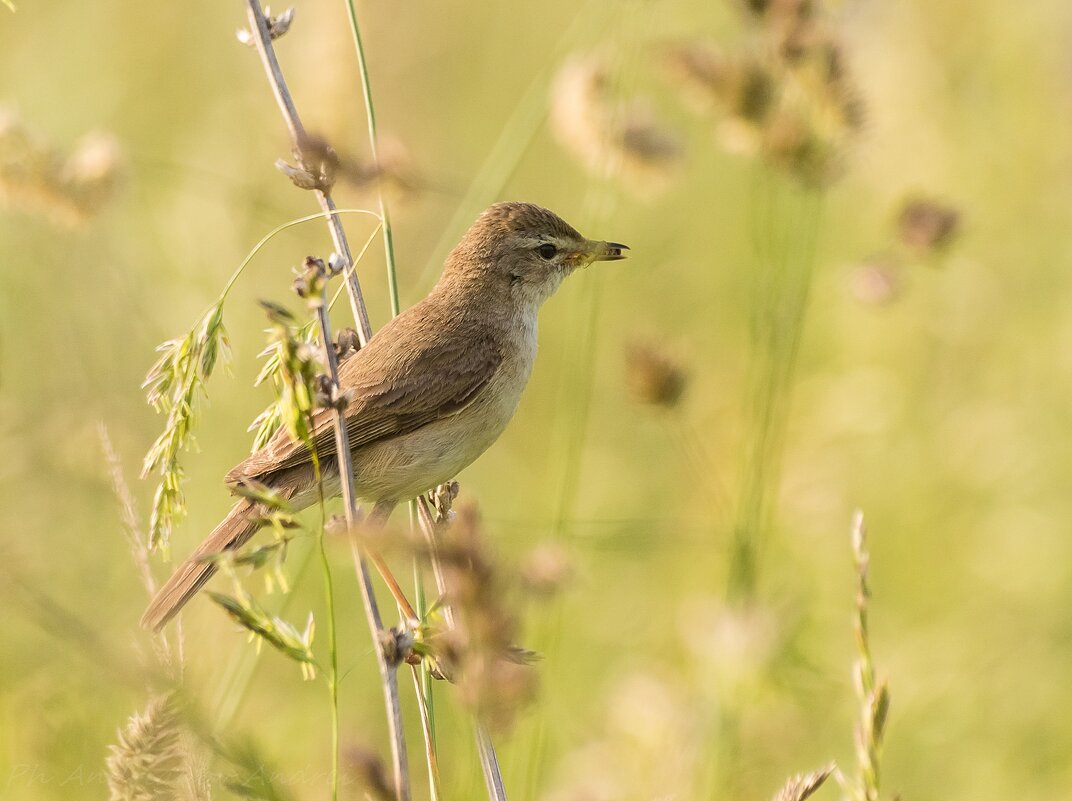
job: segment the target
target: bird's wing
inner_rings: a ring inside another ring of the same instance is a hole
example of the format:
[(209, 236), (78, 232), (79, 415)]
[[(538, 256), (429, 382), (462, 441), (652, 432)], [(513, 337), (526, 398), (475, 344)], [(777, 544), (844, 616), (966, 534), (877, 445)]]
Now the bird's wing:
[[(459, 412), (475, 400), (494, 375), (503, 358), (491, 336), (455, 336), (449, 331), (414, 337), (397, 337), (390, 323), (364, 348), (340, 365), (340, 387), (352, 397), (345, 411), (351, 450), (408, 433), (436, 420)], [(306, 443), (293, 440), (285, 429), (281, 429), (267, 444), (228, 473), (227, 480), (232, 485), (247, 479), (263, 480), (276, 471), (310, 462), (310, 451)], [(336, 454), (331, 410), (320, 410), (314, 416), (312, 438), (320, 458)]]

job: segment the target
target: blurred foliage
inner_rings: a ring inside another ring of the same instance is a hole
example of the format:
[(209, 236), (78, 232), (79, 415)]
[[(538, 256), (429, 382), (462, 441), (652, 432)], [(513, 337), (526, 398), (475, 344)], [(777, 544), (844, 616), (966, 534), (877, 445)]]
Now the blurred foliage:
[[(854, 761), (852, 508), (866, 509), (870, 532), (870, 647), (892, 694), (882, 769), (883, 793), (908, 798), (1053, 799), (1072, 786), (1072, 705), (1071, 537), (1072, 274), (1069, 251), (1072, 6), (1052, 0), (1030, 3), (843, 0), (828, 9), (864, 115), (832, 186), (803, 190), (779, 169), (724, 147), (725, 127), (682, 106), (661, 65), (666, 43), (703, 39), (728, 52), (758, 47), (737, 3), (549, 2), (534, 4), (361, 4), (380, 127), (404, 146), (407, 181), (389, 183), (404, 306), (428, 291), (446, 252), (483, 205), (507, 197), (550, 206), (590, 236), (628, 242), (631, 259), (576, 275), (542, 313), (540, 359), (515, 421), (499, 443), (461, 477), (463, 498), (478, 501), (498, 555), (510, 565), (550, 543), (571, 560), (568, 588), (529, 614), (520, 642), (539, 652), (540, 695), (500, 746), (514, 798), (570, 798), (578, 779), (625, 783), (617, 798), (771, 798), (789, 775), (837, 761), (847, 773)], [(105, 421), (130, 481), (161, 425), (139, 389), (157, 344), (189, 329), (254, 243), (279, 223), (313, 212), (312, 202), (271, 166), (290, 149), (255, 54), (233, 39), (244, 18), (239, 4), (161, 5), (148, 10), (104, 0), (92, 10), (55, 0), (0, 13), (0, 96), (5, 129), (34, 144), (50, 188), (25, 203), (26, 170), (0, 210), (0, 604), (0, 796), (31, 800), (105, 797), (108, 748), (133, 712), (145, 708), (152, 647), (135, 626), (146, 597), (126, 542), (96, 424)], [(331, 737), (323, 691), (270, 651), (258, 657), (211, 601), (197, 600), (186, 615), (186, 677), (221, 724), (252, 735), (296, 798), (325, 796)], [(286, 297), (291, 265), (331, 247), (321, 223), (306, 223), (276, 236), (249, 267), (227, 301), (233, 375), (215, 374), (186, 466), (189, 515), (173, 534), (173, 553), (184, 556), (230, 506), (220, 477), (249, 450), (248, 422), (272, 399), (269, 387), (252, 388), (265, 335), (257, 300)], [(367, 163), (364, 112), (342, 4), (320, 0), (300, 5), (279, 54), (307, 126), (351, 164)], [(775, 413), (748, 600), (726, 604), (734, 535), (755, 443), (756, 372), (771, 333), (760, 316), (774, 261), (795, 268), (815, 241), (800, 338)], [(339, 590), (343, 745), (384, 747), (382, 707), (357, 592)], [(599, 117), (619, 139), (601, 164), (586, 148), (582, 167), (548, 124), (555, 75), (575, 54), (600, 53)], [(436, 687), (446, 797), (477, 798), (481, 787), (467, 723), (449, 692)], [(638, 341), (670, 355), (689, 383), (672, 408), (638, 401), (627, 386), (627, 348)], [(622, 151), (657, 124), (672, 134), (674, 169), (645, 194)], [(75, 213), (47, 207), (69, 158), (89, 141), (107, 141), (107, 176), (91, 170)], [(320, 587), (303, 570), (310, 542), (292, 543), (290, 609), (323, 611)], [(390, 315), (378, 241), (361, 269), (375, 327)], [(372, 206), (375, 173), (335, 188), (340, 206)], [(355, 215), (344, 220), (354, 242), (369, 236), (374, 223)], [(132, 484), (142, 515), (153, 500), (148, 481)], [(822, 191), (818, 212), (799, 194)]]

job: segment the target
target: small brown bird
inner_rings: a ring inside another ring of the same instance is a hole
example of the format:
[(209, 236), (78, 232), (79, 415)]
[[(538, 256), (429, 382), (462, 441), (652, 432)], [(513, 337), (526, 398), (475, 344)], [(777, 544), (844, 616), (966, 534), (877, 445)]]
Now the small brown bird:
[[(496, 440), (512, 417), (531, 372), (537, 348), (537, 312), (569, 273), (594, 261), (622, 260), (625, 245), (586, 239), (557, 215), (534, 204), (506, 202), (493, 205), (480, 215), (448, 257), (440, 280), (426, 298), (390, 322), (339, 368), (340, 389), (351, 397), (345, 409), (357, 497), (374, 505), (373, 516), (384, 520), (395, 505), (449, 480), (478, 457)], [(159, 631), (200, 589), (217, 569), (204, 557), (243, 546), (259, 528), (265, 510), (254, 501), (242, 499), (159, 591), (142, 617), (142, 625)], [(309, 448), (281, 429), (270, 442), (227, 473), (226, 481), (232, 488), (251, 480), (265, 484), (302, 509), (319, 499)], [(341, 493), (331, 415), (324, 409), (315, 415), (312, 437), (321, 458), (325, 494), (332, 497)]]

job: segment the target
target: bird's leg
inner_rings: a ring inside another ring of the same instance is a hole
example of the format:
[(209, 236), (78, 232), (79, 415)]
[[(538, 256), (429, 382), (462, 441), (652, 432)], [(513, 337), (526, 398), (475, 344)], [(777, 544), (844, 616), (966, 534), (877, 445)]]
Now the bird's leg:
[[(381, 555), (377, 552), (370, 549), (366, 551), (369, 560), (374, 566), (387, 586), (408, 625), (415, 627), (419, 624), (420, 618), (406, 597), (404, 592)], [(382, 529), (386, 524), (393, 509), (396, 504), (392, 501), (380, 501), (375, 504), (366, 521), (366, 525), (373, 529)]]

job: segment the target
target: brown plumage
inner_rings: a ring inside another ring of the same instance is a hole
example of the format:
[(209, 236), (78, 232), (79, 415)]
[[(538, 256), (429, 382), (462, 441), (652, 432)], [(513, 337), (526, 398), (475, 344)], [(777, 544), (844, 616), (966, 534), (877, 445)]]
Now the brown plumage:
[[(527, 203), (498, 203), (483, 212), (449, 256), (439, 282), (425, 299), (390, 322), (361, 350), (339, 366), (340, 388), (351, 396), (346, 413), (357, 497), (375, 504), (377, 515), (384, 518), (399, 501), (409, 499), (454, 477), (492, 444), (512, 417), (531, 370), (536, 350), (536, 314), (542, 302), (551, 296), (566, 275), (594, 261), (624, 259), (620, 244), (587, 240), (553, 212)], [(258, 529), (263, 510), (250, 501), (242, 499), (159, 591), (142, 617), (142, 625), (158, 631), (196, 594), (217, 568), (205, 556), (241, 547)], [(267, 485), (301, 509), (318, 499), (309, 449), (281, 429), (268, 444), (232, 469), (225, 479), (232, 488), (250, 479)], [(313, 437), (321, 461), (327, 495), (337, 495), (340, 489), (331, 416), (323, 410), (314, 418)]]

